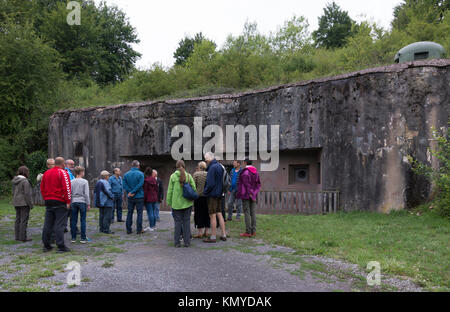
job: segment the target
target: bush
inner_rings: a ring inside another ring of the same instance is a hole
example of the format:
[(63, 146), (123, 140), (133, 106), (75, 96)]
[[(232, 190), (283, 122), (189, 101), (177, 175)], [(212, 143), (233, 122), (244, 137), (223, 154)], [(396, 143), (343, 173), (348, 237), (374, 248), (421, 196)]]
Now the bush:
[[(433, 156), (439, 160), (439, 168), (432, 168), (429, 164), (420, 163), (410, 156), (408, 157), (415, 173), (426, 177), (433, 183), (434, 187), (435, 196), (430, 206), (430, 208), (437, 212), (440, 215), (447, 218), (450, 218), (450, 151), (449, 134), (441, 134), (437, 131), (433, 129), (433, 136), (437, 143), (437, 148), (431, 151)], [(450, 126), (450, 119), (449, 124)]]
[(28, 168), (30, 172), (30, 174), (29, 179), (33, 186), (37, 183), (36, 178), (38, 174), (43, 172), (47, 169), (46, 168), (47, 153), (42, 151), (37, 151), (32, 153), (25, 156), (25, 164)]

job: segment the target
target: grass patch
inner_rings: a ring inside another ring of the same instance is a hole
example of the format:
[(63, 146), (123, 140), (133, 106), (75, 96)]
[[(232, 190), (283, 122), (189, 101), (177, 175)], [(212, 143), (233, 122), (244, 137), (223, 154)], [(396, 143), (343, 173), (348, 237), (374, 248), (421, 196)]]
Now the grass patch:
[(114, 266), (114, 263), (112, 261), (108, 260), (106, 261), (102, 264), (103, 269), (104, 268), (109, 268)]
[[(307, 216), (299, 215), (257, 215), (257, 237), (271, 244), (285, 246), (294, 249), (297, 255), (319, 255), (348, 261), (366, 268), (368, 262), (373, 261), (380, 262), (382, 274), (413, 278), (416, 283), (429, 289), (436, 288), (450, 290), (449, 246), (450, 222), (445, 219), (429, 213), (411, 215), (408, 211), (392, 212), (388, 215), (370, 212), (357, 212)], [(244, 230), (245, 223), (229, 222), (226, 227), (234, 237)], [(321, 271), (317, 264), (305, 264), (310, 267), (316, 271)], [(286, 255), (287, 259), (293, 255)]]

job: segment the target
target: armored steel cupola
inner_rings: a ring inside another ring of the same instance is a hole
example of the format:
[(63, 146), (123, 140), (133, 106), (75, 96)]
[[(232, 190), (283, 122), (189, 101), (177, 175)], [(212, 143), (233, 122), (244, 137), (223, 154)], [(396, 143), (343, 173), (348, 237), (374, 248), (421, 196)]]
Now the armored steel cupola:
[(397, 52), (394, 59), (395, 63), (400, 63), (410, 61), (420, 60), (425, 59), (434, 59), (445, 58), (446, 52), (444, 48), (439, 44), (433, 42), (425, 41), (423, 42), (419, 42), (413, 43), (403, 48)]

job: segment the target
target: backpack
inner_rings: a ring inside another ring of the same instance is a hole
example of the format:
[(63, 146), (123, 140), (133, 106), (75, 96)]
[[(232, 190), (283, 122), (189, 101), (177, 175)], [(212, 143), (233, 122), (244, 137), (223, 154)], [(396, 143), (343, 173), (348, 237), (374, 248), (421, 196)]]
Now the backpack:
[(223, 193), (226, 193), (229, 189), (231, 185), (231, 178), (224, 166), (221, 164), (220, 164), (223, 170), (223, 175), (222, 179), (223, 185)]

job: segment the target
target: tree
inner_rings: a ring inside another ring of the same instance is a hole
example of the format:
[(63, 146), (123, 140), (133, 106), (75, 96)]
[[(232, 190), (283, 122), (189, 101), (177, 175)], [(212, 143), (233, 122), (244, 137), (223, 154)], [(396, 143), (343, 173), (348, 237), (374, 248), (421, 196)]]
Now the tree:
[(391, 24), (394, 29), (402, 30), (406, 29), (411, 22), (415, 19), (419, 19), (427, 23), (431, 23), (440, 22), (444, 19), (445, 13), (450, 10), (450, 0), (403, 0), (403, 3), (399, 4), (394, 9), (394, 18)]
[(347, 12), (342, 10), (334, 1), (333, 3), (327, 5), (322, 16), (319, 19), (319, 29), (313, 32), (313, 37), (317, 47), (324, 47), (328, 49), (339, 48), (345, 45), (347, 39), (351, 34), (352, 26), (354, 22), (349, 16)]
[(134, 70), (134, 63), (140, 55), (130, 45), (139, 42), (134, 28), (130, 25), (123, 12), (115, 6), (108, 7), (104, 1), (97, 8), (93, 1), (84, 0), (82, 4), (81, 16), (82, 20), (81, 25), (68, 25), (66, 19), (68, 12), (65, 3), (57, 3), (55, 8), (44, 14), (39, 31), (48, 43), (62, 55), (63, 59), (62, 63), (63, 69), (71, 78), (90, 78), (103, 85), (124, 80), (126, 76)]
[(61, 81), (64, 77), (59, 64), (60, 60), (58, 52), (44, 43), (35, 32), (32, 25), (28, 23), (21, 25), (11, 21), (6, 21), (0, 25), (0, 101), (0, 150), (0, 180), (10, 177), (23, 159), (25, 154), (45, 148), (47, 144), (47, 118), (53, 111), (57, 102), (55, 96)]
[(290, 20), (286, 21), (282, 27), (278, 29), (276, 33), (271, 36), (271, 44), (274, 50), (281, 54), (289, 52), (290, 53), (300, 50), (306, 46), (310, 44), (310, 35), (308, 31), (309, 24), (306, 18), (302, 16), (298, 17), (294, 15)]
[(179, 42), (179, 46), (178, 47), (174, 53), (175, 63), (177, 65), (184, 65), (189, 57), (191, 56), (194, 50), (195, 43), (196, 44), (200, 44), (203, 40), (207, 39), (203, 36), (202, 32), (195, 34), (194, 38), (187, 36)]

